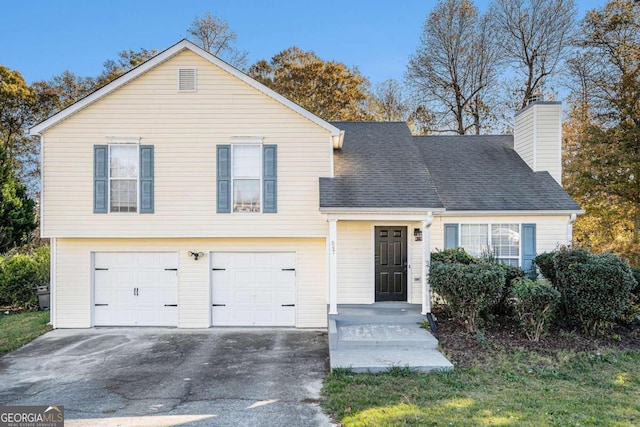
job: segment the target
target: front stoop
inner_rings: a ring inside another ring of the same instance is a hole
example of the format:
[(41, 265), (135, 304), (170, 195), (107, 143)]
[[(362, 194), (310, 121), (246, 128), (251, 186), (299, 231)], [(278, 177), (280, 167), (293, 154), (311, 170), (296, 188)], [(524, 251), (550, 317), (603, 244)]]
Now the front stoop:
[(392, 312), (384, 307), (377, 317), (370, 307), (359, 312), (355, 310), (345, 310), (345, 315), (330, 316), (329, 323), (330, 365), (332, 370), (338, 368), (347, 368), (355, 372), (384, 372), (393, 367), (407, 367), (413, 370), (424, 372), (453, 369), (453, 365), (437, 350), (438, 341), (426, 330), (419, 326), (423, 317), (404, 308), (399, 315), (393, 317)]

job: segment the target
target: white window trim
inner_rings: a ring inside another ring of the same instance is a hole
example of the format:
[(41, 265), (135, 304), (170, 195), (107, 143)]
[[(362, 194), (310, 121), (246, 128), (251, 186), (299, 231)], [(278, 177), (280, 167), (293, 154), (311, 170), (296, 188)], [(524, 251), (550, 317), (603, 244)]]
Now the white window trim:
[[(140, 151), (139, 144), (140, 138), (137, 138), (137, 142), (126, 142), (126, 139), (119, 138), (113, 143), (108, 144), (107, 169), (107, 180), (108, 184), (107, 193), (107, 199), (108, 213), (111, 214), (111, 213), (121, 215), (136, 215), (140, 213)], [(136, 156), (137, 171), (136, 200), (136, 212), (111, 212), (111, 184), (112, 180), (132, 180), (129, 178), (112, 178), (110, 165), (111, 163), (111, 148), (115, 146), (128, 146), (132, 145), (137, 145)]]
[[(488, 248), (492, 248), (492, 226), (495, 225), (509, 224), (513, 224), (517, 225), (520, 235), (520, 239), (518, 248), (518, 267), (522, 269), (522, 223), (516, 222), (474, 222), (458, 223), (459, 230), (458, 231), (458, 247), (464, 248), (461, 243), (462, 237), (462, 225), (485, 225), (489, 228), (487, 230), (488, 240)], [(502, 257), (508, 259), (514, 259), (517, 257)], [(501, 258), (496, 257), (499, 261)]]
[(132, 145), (130, 144), (140, 145), (141, 138), (139, 137), (124, 137), (112, 136), (108, 136), (105, 138), (109, 141), (108, 144), (111, 145)]
[(259, 136), (235, 136), (231, 137), (231, 145), (263, 145), (264, 138)]
[[(230, 181), (231, 189), (231, 213), (234, 214), (241, 215), (262, 214), (264, 205), (263, 194), (263, 183), (264, 179), (263, 166), (263, 147), (262, 142), (263, 138), (259, 137), (232, 137), (230, 160), (230, 167), (231, 177)], [(234, 171), (234, 158), (235, 154), (234, 146), (239, 146), (242, 145), (253, 145), (259, 147), (259, 163), (260, 167), (258, 179), (259, 181), (259, 190), (260, 212), (236, 212), (234, 208), (235, 206), (235, 180), (255, 180), (255, 177), (236, 177)]]

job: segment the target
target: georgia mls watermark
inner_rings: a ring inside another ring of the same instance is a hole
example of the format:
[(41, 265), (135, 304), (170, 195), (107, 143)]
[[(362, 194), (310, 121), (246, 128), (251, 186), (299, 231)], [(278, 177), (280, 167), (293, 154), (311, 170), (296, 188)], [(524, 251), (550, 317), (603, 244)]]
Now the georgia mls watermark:
[(64, 427), (64, 406), (0, 406), (0, 427)]

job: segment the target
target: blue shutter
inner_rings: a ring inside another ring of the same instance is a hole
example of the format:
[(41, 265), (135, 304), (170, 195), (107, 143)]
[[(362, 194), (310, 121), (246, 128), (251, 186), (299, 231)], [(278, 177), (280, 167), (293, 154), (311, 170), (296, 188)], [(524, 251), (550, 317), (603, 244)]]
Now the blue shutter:
[(231, 213), (231, 195), (230, 191), (231, 181), (231, 170), (230, 155), (231, 145), (217, 145), (217, 213)]
[(263, 145), (263, 213), (277, 213), (277, 145)]
[(140, 145), (140, 213), (154, 213), (154, 147), (151, 145)]
[(522, 269), (526, 272), (531, 271), (532, 267), (532, 262), (536, 255), (536, 224), (522, 224), (521, 229), (521, 247), (522, 265)]
[(458, 235), (458, 224), (444, 224), (444, 237), (445, 249), (453, 249), (458, 247), (459, 238)]
[(108, 145), (94, 145), (94, 200), (93, 213), (108, 213)]

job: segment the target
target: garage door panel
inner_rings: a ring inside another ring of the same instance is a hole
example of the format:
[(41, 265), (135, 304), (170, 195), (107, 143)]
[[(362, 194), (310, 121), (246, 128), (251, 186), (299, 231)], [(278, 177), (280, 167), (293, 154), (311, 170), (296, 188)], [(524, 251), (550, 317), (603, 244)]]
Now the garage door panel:
[(257, 290), (254, 292), (255, 298), (255, 303), (258, 305), (275, 305), (277, 298), (273, 291), (267, 290)]
[[(295, 303), (295, 253), (273, 253), (265, 252), (243, 253), (214, 253), (211, 254), (212, 268), (225, 270), (213, 270), (211, 276), (212, 304), (225, 304), (225, 307), (212, 306), (212, 324), (222, 326), (295, 326), (295, 306), (283, 307), (282, 304), (291, 305)], [(283, 272), (283, 268), (291, 270)]]
[(251, 283), (257, 285), (260, 287), (268, 287), (272, 285), (274, 281), (274, 276), (275, 276), (274, 272), (270, 271), (257, 271), (255, 274), (255, 279)]
[(118, 308), (102, 307), (96, 307), (95, 314), (95, 324), (98, 325), (121, 326), (128, 326), (135, 325), (135, 314), (132, 312), (124, 312)]
[(94, 264), (97, 269), (94, 274), (94, 325), (99, 326), (177, 326), (178, 287), (177, 272), (169, 269), (177, 269), (177, 253), (102, 252), (94, 254)]

